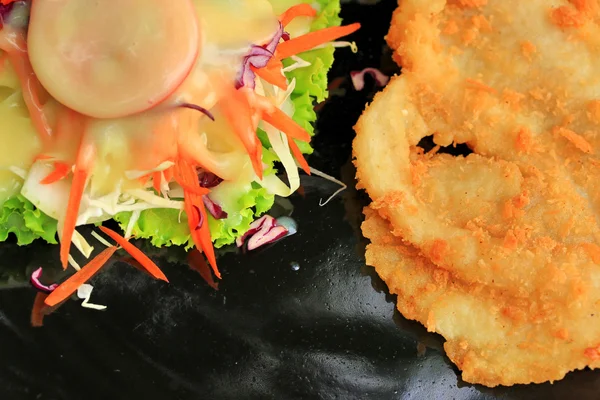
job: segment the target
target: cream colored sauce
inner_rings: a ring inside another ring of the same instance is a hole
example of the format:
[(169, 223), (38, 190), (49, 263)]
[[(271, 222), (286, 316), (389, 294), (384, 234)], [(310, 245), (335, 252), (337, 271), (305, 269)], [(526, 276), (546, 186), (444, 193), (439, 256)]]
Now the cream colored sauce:
[(257, 43), (261, 44), (269, 39), (277, 29), (277, 17), (274, 13), (271, 4), (268, 0), (194, 0), (207, 42), (223, 48), (234, 49), (247, 46), (252, 43)]
[(35, 157), (42, 148), (36, 132), (27, 114), (22, 97), (19, 92), (14, 89), (19, 85), (11, 68), (8, 63), (3, 66), (3, 72), (0, 76), (0, 203), (19, 192), (23, 180), (8, 168), (15, 167), (26, 171), (31, 165)]
[[(152, 169), (166, 160), (174, 158), (177, 153), (177, 144), (175, 140), (167, 140), (180, 125), (171, 126), (165, 116), (174, 112), (171, 107), (182, 102), (193, 103), (214, 111), (218, 120), (214, 122), (203, 116), (187, 120), (195, 120), (192, 133), (194, 140), (200, 140), (204, 149), (214, 156), (223, 176), (250, 181), (254, 179), (251, 163), (240, 140), (233, 132), (224, 118), (213, 108), (219, 99), (220, 92), (213, 79), (215, 72), (230, 82), (241, 67), (242, 58), (252, 43), (263, 43), (269, 40), (277, 29), (277, 16), (268, 0), (193, 0), (199, 16), (204, 46), (193, 70), (177, 91), (163, 104), (152, 110), (140, 114), (118, 119), (90, 120), (86, 132), (92, 137), (97, 149), (97, 159), (94, 167), (91, 187), (98, 195), (113, 192), (118, 182), (125, 182), (126, 171)], [(27, 170), (32, 164), (34, 157), (42, 151), (38, 137), (27, 115), (27, 110), (22, 103), (12, 108), (0, 103), (0, 172), (0, 201), (17, 192), (21, 181), (16, 175), (5, 170), (9, 167), (17, 167)], [(18, 88), (19, 84), (9, 65), (5, 65), (0, 71), (0, 102), (14, 95), (14, 88)], [(138, 180), (128, 182), (124, 188), (140, 187)], [(74, 155), (64, 152), (65, 160), (72, 160)], [(60, 157), (60, 151), (51, 154)], [(186, 114), (198, 111), (185, 110)]]

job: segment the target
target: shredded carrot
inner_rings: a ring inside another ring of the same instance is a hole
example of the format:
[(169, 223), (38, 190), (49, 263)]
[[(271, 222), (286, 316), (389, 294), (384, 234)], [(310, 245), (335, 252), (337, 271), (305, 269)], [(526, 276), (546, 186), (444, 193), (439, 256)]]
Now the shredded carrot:
[(261, 179), (263, 172), (262, 159), (256, 157), (260, 149), (256, 148), (262, 146), (256, 134), (256, 131), (253, 126), (252, 117), (252, 109), (244, 92), (231, 87), (228, 94), (220, 104), (222, 110), (234, 131), (241, 140), (244, 145), (251, 160), (256, 175)]
[(211, 191), (208, 189), (200, 187), (198, 188), (191, 186), (187, 184), (182, 180), (180, 179), (177, 183), (181, 186), (183, 190), (193, 194), (202, 196), (207, 195)]
[(208, 285), (212, 287), (213, 289), (218, 290), (218, 283), (214, 280), (209, 267), (206, 262), (204, 256), (196, 249), (189, 252), (188, 257), (188, 261), (190, 268), (191, 268), (200, 274), (201, 277), (206, 281)]
[(277, 51), (279, 59), (284, 59), (292, 56), (312, 49), (316, 47), (350, 34), (358, 30), (360, 26), (359, 22), (345, 26), (333, 27), (311, 32), (306, 34), (289, 40), (278, 45)]
[(210, 190), (199, 185), (197, 186), (188, 184), (185, 178), (180, 174), (178, 170), (174, 172), (174, 178), (178, 185), (182, 187), (183, 190), (196, 195), (203, 196), (209, 194)]
[(74, 293), (79, 287), (93, 277), (106, 263), (113, 255), (118, 248), (113, 246), (105, 249), (95, 257), (86, 265), (65, 281), (58, 286), (45, 300), (45, 304), (51, 307), (61, 303)]
[(305, 3), (293, 6), (288, 9), (280, 16), (279, 20), (283, 27), (287, 26), (292, 20), (298, 17), (315, 17), (317, 14), (316, 10), (310, 5)]
[(263, 114), (262, 119), (269, 124), (285, 133), (288, 137), (300, 140), (306, 142), (310, 142), (310, 134), (299, 125), (290, 117), (278, 108), (273, 108), (269, 110), (265, 110)]
[(60, 258), (64, 269), (66, 269), (68, 264), (68, 258), (73, 235), (76, 225), (81, 201), (86, 184), (87, 178), (95, 157), (95, 149), (94, 145), (82, 143), (79, 150), (72, 181), (63, 228), (60, 247)]
[(298, 146), (292, 138), (288, 137), (288, 143), (293, 155), (296, 159), (305, 173), (309, 175), (311, 175), (310, 168), (308, 164)]
[(120, 246), (143, 266), (152, 276), (165, 282), (169, 282), (167, 278), (164, 274), (154, 262), (140, 250), (118, 233), (110, 229), (100, 225), (99, 229), (104, 233), (116, 241), (119, 246)]
[(44, 310), (45, 306), (44, 302), (48, 296), (46, 293), (41, 292), (37, 292), (32, 309), (31, 316), (31, 325), (34, 327), (39, 327), (43, 326)]
[(264, 68), (256, 68), (251, 65), (251, 70), (258, 76), (262, 79), (269, 83), (278, 87), (284, 90), (287, 90), (288, 84), (286, 77), (281, 73), (281, 69), (271, 69), (266, 67)]
[(0, 3), (4, 5), (8, 5), (12, 3), (18, 1), (16, 0), (0, 0)]
[(12, 49), (8, 52), (8, 56), (15, 71), (21, 83), (23, 97), (31, 118), (33, 124), (42, 140), (45, 141), (52, 137), (52, 130), (39, 97), (42, 87), (35, 75), (32, 68), (26, 51)]
[(157, 171), (152, 174), (153, 183), (153, 187), (156, 192), (160, 194), (161, 193), (162, 173)]
[(164, 178), (167, 183), (172, 181), (174, 176), (174, 168), (172, 167), (170, 167), (163, 171), (163, 174)]
[(96, 155), (96, 149), (94, 145), (86, 141), (82, 138), (77, 155), (77, 159), (73, 173), (73, 179), (71, 182), (71, 191), (69, 194), (69, 200), (67, 204), (67, 211), (65, 215), (65, 220), (63, 225), (62, 236), (60, 242), (60, 260), (64, 269), (67, 269), (69, 258), (69, 252), (71, 249), (71, 243), (77, 222), (77, 218), (79, 215), (79, 208), (89, 173), (93, 165)]
[[(208, 224), (208, 216), (201, 196), (184, 190), (184, 201), (185, 209), (188, 220), (188, 224), (193, 241), (197, 248), (202, 250), (207, 258), (216, 276), (220, 279), (221, 275), (217, 267), (215, 254)], [(182, 159), (177, 162), (177, 170), (176, 175), (181, 181), (177, 182), (199, 189), (200, 187), (196, 171), (194, 166)], [(202, 219), (202, 225), (198, 230), (198, 225)]]
[(40, 181), (40, 184), (48, 185), (54, 183), (67, 177), (69, 173), (71, 168), (67, 163), (61, 162), (54, 162), (54, 170), (45, 177), (45, 178)]
[(64, 224), (63, 229), (60, 247), (60, 256), (63, 269), (66, 269), (68, 264), (68, 258), (72, 241), (72, 237), (74, 233), (77, 221), (79, 210), (79, 208), (85, 187), (88, 174), (82, 170), (74, 170), (72, 184), (67, 207), (67, 211)]

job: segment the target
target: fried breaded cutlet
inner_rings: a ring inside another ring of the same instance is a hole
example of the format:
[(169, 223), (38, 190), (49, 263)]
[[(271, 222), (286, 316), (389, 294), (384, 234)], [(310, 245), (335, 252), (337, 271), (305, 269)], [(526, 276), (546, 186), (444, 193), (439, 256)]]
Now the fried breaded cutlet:
[[(446, 337), (448, 355), (463, 371), (463, 380), (490, 386), (560, 380), (569, 370), (600, 366), (600, 163), (600, 7), (597, 0), (402, 0), (394, 15), (387, 40), (403, 70), (371, 104), (357, 123), (354, 150), (359, 187), (366, 189), (373, 202), (364, 229), (373, 242), (366, 258), (399, 297), (398, 310)], [(439, 148), (465, 142), (474, 152), (465, 158), (438, 153)], [(417, 144), (430, 135), (438, 146), (427, 154)], [(436, 276), (445, 276), (443, 285), (436, 284)]]
[(564, 322), (578, 326), (576, 331), (559, 328), (548, 316), (565, 310), (556, 310), (554, 305), (541, 303), (524, 298), (513, 297), (487, 286), (463, 281), (446, 270), (435, 265), (415, 248), (404, 243), (401, 238), (390, 234), (391, 226), (374, 210), (367, 208), (365, 212), (366, 218), (362, 228), (365, 236), (371, 240), (366, 253), (367, 264), (374, 266), (393, 294), (397, 294), (397, 308), (405, 317), (421, 322), (429, 331), (440, 333), (446, 340), (444, 348), (448, 356), (462, 371), (464, 381), (490, 386), (537, 382), (562, 378), (569, 370), (586, 367), (586, 360), (573, 358), (573, 350), (581, 345), (580, 335), (585, 326), (581, 325), (580, 313), (563, 315)]

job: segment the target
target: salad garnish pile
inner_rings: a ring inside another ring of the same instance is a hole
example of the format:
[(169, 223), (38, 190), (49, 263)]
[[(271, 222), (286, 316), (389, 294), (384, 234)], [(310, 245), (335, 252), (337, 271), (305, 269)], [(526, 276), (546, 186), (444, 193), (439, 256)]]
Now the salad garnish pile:
[[(224, 2), (219, 0), (120, 0), (117, 6), (110, 0), (0, 0), (0, 139), (6, 139), (7, 151), (0, 151), (3, 173), (0, 177), (0, 241), (12, 233), (22, 245), (40, 237), (52, 243), (60, 242), (60, 262), (65, 269), (70, 265), (78, 271), (59, 285), (46, 285), (37, 270), (34, 285), (44, 292), (44, 305), (52, 307), (64, 302), (101, 269), (118, 249), (123, 249), (154, 278), (169, 281), (156, 264), (129, 241), (134, 238), (149, 238), (155, 246), (180, 245), (204, 254), (216, 277), (220, 278), (214, 247), (249, 240), (252, 249), (286, 235), (289, 229), (267, 216), (256, 219), (271, 208), (274, 196), (287, 197), (299, 188), (299, 167), (309, 175), (312, 171), (303, 155), (311, 152), (310, 142), (315, 118), (313, 103), (325, 100), (326, 74), (332, 62), (333, 48), (350, 44), (335, 41), (358, 30), (359, 24), (339, 26), (339, 0), (318, 0), (312, 3), (301, 0), (240, 0)], [(94, 249), (76, 228), (94, 223), (104, 235), (92, 234), (105, 248), (80, 268), (71, 247), (89, 259)], [(123, 234), (103, 226), (103, 222), (114, 219), (122, 226)], [(283, 165), (288, 183), (279, 178), (274, 163)]]

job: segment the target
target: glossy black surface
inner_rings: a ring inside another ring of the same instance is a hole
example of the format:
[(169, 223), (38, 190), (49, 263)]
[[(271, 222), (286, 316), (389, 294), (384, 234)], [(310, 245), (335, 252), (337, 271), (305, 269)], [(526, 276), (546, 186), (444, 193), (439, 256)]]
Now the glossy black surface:
[[(224, 253), (219, 260), (223, 276), (217, 292), (187, 266), (179, 250), (154, 251), (157, 260), (171, 280), (169, 285), (153, 280), (124, 264), (114, 264), (94, 279), (93, 301), (110, 307), (103, 312), (84, 309), (76, 302), (69, 302), (45, 320), (44, 328), (31, 329), (28, 318), (35, 293), (24, 280), (26, 270), (57, 262), (57, 248), (40, 245), (25, 249), (3, 243), (0, 251), (0, 343), (0, 399), (176, 399), (464, 399), (599, 398), (600, 373), (588, 371), (574, 373), (554, 385), (488, 389), (463, 383), (442, 351), (442, 339), (395, 313), (394, 300), (372, 269), (364, 266), (364, 242), (359, 229), (365, 197), (351, 188), (323, 208), (318, 202), (337, 189), (335, 185), (317, 178), (303, 177), (305, 196), (292, 197), (299, 233), (269, 248), (252, 254)], [(321, 111), (315, 154), (310, 161), (314, 166), (353, 185), (353, 169), (350, 162), (352, 127), (373, 91), (355, 92), (347, 80)], [(390, 72), (395, 71), (382, 43), (396, 1), (386, 0), (370, 5), (347, 3), (343, 12), (346, 22), (362, 21), (364, 28), (355, 38), (361, 50), (357, 55), (341, 50), (331, 77), (347, 77), (351, 70), (377, 65)]]

